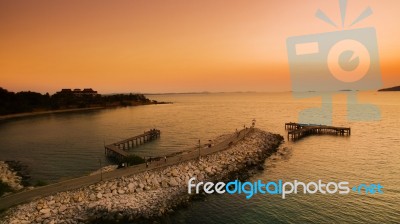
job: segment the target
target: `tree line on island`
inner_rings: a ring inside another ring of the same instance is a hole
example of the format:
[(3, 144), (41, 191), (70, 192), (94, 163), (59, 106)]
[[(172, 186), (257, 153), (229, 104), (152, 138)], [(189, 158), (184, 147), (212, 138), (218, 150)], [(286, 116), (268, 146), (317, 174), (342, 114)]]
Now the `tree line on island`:
[(101, 95), (91, 89), (85, 89), (82, 91), (78, 89), (73, 90), (65, 89), (52, 95), (48, 93), (44, 94), (28, 91), (23, 91), (15, 93), (0, 87), (0, 115), (46, 111), (55, 110), (73, 109), (97, 107), (108, 107), (129, 106), (164, 103), (148, 99), (142, 94), (133, 93), (125, 94)]

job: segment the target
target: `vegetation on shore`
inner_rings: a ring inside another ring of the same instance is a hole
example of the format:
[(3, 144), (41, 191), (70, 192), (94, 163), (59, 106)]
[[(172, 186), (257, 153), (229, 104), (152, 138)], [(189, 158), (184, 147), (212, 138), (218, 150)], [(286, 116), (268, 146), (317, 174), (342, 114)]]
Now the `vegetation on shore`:
[(47, 185), (49, 184), (45, 181), (41, 180), (37, 180), (33, 186), (38, 187)]
[(6, 193), (9, 192), (13, 192), (13, 189), (6, 183), (1, 180), (0, 181), (0, 196), (1, 196)]
[(400, 86), (396, 86), (394, 87), (388, 88), (377, 90), (380, 91), (400, 91)]
[(43, 94), (29, 91), (25, 91), (14, 93), (0, 87), (0, 115), (7, 115), (11, 114), (35, 112), (58, 110), (83, 108), (102, 107), (107, 107), (130, 106), (150, 104), (158, 104), (159, 102), (147, 98), (142, 94), (125, 94), (103, 95), (98, 94), (94, 95), (76, 95), (71, 92), (69, 93), (61, 92), (51, 95), (47, 93)]
[(128, 163), (129, 167), (130, 166), (141, 164), (146, 162), (145, 161), (142, 157), (135, 155), (129, 155), (129, 156), (125, 158), (125, 162)]

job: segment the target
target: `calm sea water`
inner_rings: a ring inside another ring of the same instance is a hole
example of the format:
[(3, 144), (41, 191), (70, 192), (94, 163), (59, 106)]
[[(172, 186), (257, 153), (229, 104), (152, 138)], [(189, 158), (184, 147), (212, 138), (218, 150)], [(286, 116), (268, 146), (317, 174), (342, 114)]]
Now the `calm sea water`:
[[(99, 168), (99, 158), (103, 165), (108, 163), (104, 156), (103, 145), (117, 141), (140, 133), (151, 128), (156, 128), (162, 131), (162, 138), (133, 151), (137, 154), (149, 156), (162, 155), (196, 146), (198, 138), (204, 143), (222, 134), (232, 132), (250, 123), (254, 117), (257, 121), (257, 127), (286, 136), (283, 123), (297, 120), (297, 115), (300, 110), (321, 105), (319, 98), (297, 100), (289, 93), (231, 93), (222, 94), (152, 95), (151, 99), (174, 102), (174, 104), (145, 106), (41, 116), (4, 121), (0, 122), (0, 160), (21, 160), (30, 167), (33, 180), (44, 180), (50, 182), (86, 174)], [(295, 143), (284, 143), (289, 149), (282, 155), (272, 157), (266, 161), (266, 169), (252, 178), (268, 181), (292, 181), (296, 179), (300, 181), (349, 181), (350, 185), (364, 183), (381, 183), (384, 187), (384, 194), (367, 196), (354, 194), (344, 195), (289, 195), (284, 201), (280, 196), (256, 195), (248, 201), (243, 195), (211, 195), (204, 201), (197, 201), (167, 218), (165, 222), (178, 223), (314, 223), (400, 223), (400, 100), (400, 93), (389, 93), (365, 92), (359, 94), (360, 101), (372, 103), (380, 107), (382, 118), (379, 122), (349, 122), (346, 118), (346, 93), (334, 96), (334, 125), (352, 127), (352, 137), (318, 136), (311, 136)]]

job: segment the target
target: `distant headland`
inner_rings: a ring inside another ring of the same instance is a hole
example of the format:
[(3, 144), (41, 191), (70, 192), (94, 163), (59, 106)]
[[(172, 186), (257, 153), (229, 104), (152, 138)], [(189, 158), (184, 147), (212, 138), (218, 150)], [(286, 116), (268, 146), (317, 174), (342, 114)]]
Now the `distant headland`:
[(400, 86), (396, 86), (394, 87), (388, 88), (377, 90), (380, 91), (400, 91)]
[(14, 93), (0, 87), (0, 119), (4, 119), (16, 117), (40, 114), (65, 112), (105, 108), (116, 107), (120, 107), (155, 104), (166, 104), (166, 102), (160, 102), (146, 98), (143, 94), (136, 93), (124, 94), (118, 94), (102, 95), (90, 88), (80, 89), (64, 89), (52, 95), (28, 91), (23, 91)]

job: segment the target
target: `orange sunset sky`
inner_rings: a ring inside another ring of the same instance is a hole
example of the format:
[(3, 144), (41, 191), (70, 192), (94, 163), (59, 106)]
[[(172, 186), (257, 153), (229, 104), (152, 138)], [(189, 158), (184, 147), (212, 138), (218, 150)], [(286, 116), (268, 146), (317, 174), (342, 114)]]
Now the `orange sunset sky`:
[[(42, 1), (0, 0), (0, 86), (11, 91), (27, 90), (53, 93), (63, 88), (93, 88), (101, 93), (130, 92), (182, 92), (205, 91), (287, 91), (291, 88), (286, 49), (286, 38), (294, 36), (336, 31), (340, 29), (331, 26), (314, 17), (317, 9), (322, 9), (336, 24), (341, 24), (339, 5), (338, 0), (287, 0), (273, 1), (261, 0), (239, 1), (203, 0), (199, 1), (181, 0), (78, 0)], [(375, 13), (352, 28), (376, 27), (384, 87), (400, 85), (400, 0), (349, 0), (347, 9), (346, 22), (347, 26), (369, 5)]]

